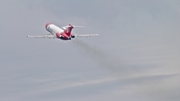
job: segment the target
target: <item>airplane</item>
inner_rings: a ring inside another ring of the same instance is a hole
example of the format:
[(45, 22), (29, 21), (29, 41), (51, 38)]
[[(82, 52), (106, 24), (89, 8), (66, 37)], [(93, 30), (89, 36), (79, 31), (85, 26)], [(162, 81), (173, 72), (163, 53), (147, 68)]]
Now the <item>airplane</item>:
[(75, 27), (84, 27), (82, 26), (74, 26), (71, 24), (67, 25), (69, 26), (60, 27), (56, 26), (57, 25), (51, 23), (47, 23), (45, 26), (45, 28), (49, 33), (50, 34), (38, 35), (33, 36), (31, 35), (26, 36), (29, 38), (47, 38), (51, 39), (51, 38), (55, 39), (70, 40), (73, 38), (78, 37), (85, 37), (98, 36), (98, 34), (72, 34), (72, 29)]

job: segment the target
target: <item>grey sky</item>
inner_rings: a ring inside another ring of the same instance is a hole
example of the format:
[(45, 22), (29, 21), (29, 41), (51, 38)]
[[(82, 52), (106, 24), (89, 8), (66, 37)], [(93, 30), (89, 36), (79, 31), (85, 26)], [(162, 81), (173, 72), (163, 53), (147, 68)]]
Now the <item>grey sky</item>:
[[(0, 100), (3, 101), (57, 101), (61, 100), (66, 101), (114, 101), (180, 101), (180, 77), (179, 73), (180, 59), (180, 40), (180, 1), (176, 0), (89, 0), (77, 0), (73, 1), (51, 0), (13, 0), (0, 0), (0, 7), (0, 52)], [(82, 25), (86, 28), (78, 28), (73, 30), (74, 33), (85, 34), (100, 34), (100, 37), (86, 38), (79, 38), (69, 41), (42, 39), (28, 39), (25, 35), (38, 35), (47, 33), (44, 26), (47, 22), (51, 22), (61, 26), (66, 25), (70, 23), (76, 25)]]

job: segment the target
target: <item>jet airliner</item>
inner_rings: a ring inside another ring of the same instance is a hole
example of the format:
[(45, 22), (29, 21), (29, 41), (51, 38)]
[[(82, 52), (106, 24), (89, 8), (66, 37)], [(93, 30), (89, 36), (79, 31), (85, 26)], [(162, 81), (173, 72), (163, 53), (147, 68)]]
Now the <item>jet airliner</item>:
[(45, 28), (49, 33), (50, 34), (38, 35), (29, 35), (26, 37), (31, 38), (51, 38), (56, 39), (54, 38), (58, 39), (67, 40), (71, 40), (72, 38), (79, 37), (85, 37), (98, 36), (98, 34), (72, 34), (72, 29), (75, 27), (83, 27), (81, 26), (74, 26), (71, 24), (67, 25), (69, 26), (60, 27), (56, 26), (57, 25), (51, 23), (47, 23), (45, 26)]

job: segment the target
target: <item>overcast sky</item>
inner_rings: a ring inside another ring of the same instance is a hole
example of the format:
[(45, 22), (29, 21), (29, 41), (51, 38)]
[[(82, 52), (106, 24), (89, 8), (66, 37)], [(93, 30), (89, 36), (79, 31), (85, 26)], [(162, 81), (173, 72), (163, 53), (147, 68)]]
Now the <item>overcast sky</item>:
[[(73, 1), (65, 0), (0, 0), (0, 86), (0, 101), (61, 101), (120, 101), (180, 101), (180, 51), (180, 0), (75, 0)], [(26, 35), (39, 35), (48, 33), (45, 29), (45, 23), (52, 22), (59, 26), (64, 26), (70, 23), (74, 25), (81, 25), (86, 27), (73, 29), (73, 33), (80, 34), (101, 34), (97, 37), (85, 38), (76, 38), (70, 41), (66, 41), (55, 39), (40, 39), (26, 38)]]

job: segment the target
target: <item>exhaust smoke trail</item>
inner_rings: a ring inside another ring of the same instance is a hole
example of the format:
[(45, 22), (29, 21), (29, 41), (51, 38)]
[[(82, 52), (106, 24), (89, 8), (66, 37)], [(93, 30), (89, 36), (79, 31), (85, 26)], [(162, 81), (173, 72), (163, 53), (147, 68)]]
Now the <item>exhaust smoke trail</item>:
[[(78, 39), (74, 39), (76, 40), (73, 40), (73, 44), (74, 44), (79, 47), (81, 51), (82, 50), (95, 61), (100, 65), (100, 67), (106, 68), (107, 69), (113, 72), (113, 74), (115, 74), (116, 76), (117, 72), (121, 72), (120, 71), (123, 73), (126, 73), (122, 71), (125, 71), (125, 69), (123, 65), (121, 60), (117, 58), (111, 57), (106, 53), (103, 51), (95, 47), (91, 46), (88, 44)], [(118, 74), (119, 76), (119, 73)]]
[(100, 67), (106, 68), (109, 71), (114, 75), (112, 76), (118, 77), (116, 78), (127, 77), (132, 76), (138, 74), (138, 73), (142, 73), (148, 70), (147, 68), (143, 68), (147, 66), (141, 65), (143, 66), (139, 65), (131, 65), (123, 63), (123, 60), (122, 60), (117, 57), (113, 57), (108, 55), (108, 54), (101, 50), (95, 47), (91, 46), (88, 44), (78, 39), (76, 39), (71, 42), (77, 46), (76, 48), (80, 49), (82, 52), (82, 50), (95, 61), (100, 65)]

